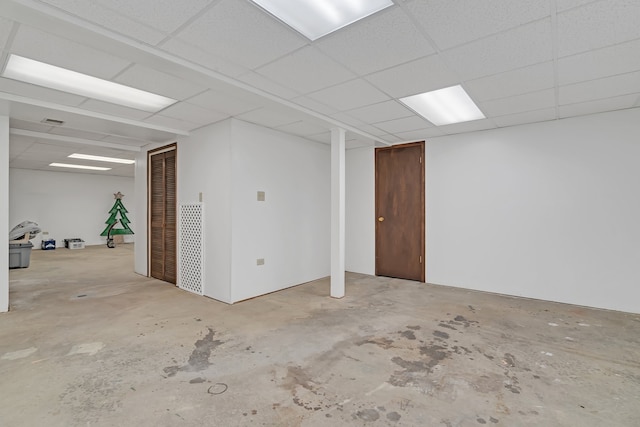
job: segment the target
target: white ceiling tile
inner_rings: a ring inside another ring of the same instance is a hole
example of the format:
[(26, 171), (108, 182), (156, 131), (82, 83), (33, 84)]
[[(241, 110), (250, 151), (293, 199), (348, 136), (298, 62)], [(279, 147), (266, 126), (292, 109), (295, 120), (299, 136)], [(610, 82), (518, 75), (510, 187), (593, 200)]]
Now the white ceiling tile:
[[(77, 153), (121, 158), (126, 159), (135, 159), (135, 153), (131, 152), (125, 152), (118, 150), (109, 149), (104, 147), (100, 147), (77, 143), (65, 143), (58, 141), (43, 141), (43, 143), (38, 145), (46, 145), (50, 149), (56, 145), (58, 149), (56, 152), (63, 153), (67, 156), (73, 153)], [(66, 161), (80, 161), (76, 159), (70, 159)], [(42, 152), (47, 151), (38, 149), (37, 152)], [(87, 161), (88, 162), (94, 165), (93, 161)], [(99, 165), (102, 163), (94, 163)]]
[(253, 87), (285, 99), (291, 99), (299, 96), (301, 94), (291, 89), (281, 85), (255, 72), (251, 71), (237, 77), (237, 79)]
[(492, 118), (498, 127), (504, 127), (544, 121), (555, 120), (556, 118), (556, 107), (548, 108), (534, 111), (530, 111), (522, 113), (511, 114)]
[[(36, 150), (32, 148), (17, 157), (18, 160), (30, 161), (45, 162), (66, 162), (68, 159), (65, 153), (68, 149), (65, 149), (65, 151), (49, 151), (40, 149)], [(35, 147), (41, 144), (34, 144)]]
[(35, 143), (33, 138), (16, 135), (10, 135), (9, 140), (9, 158), (13, 159), (26, 151)]
[(12, 30), (13, 25), (13, 21), (0, 17), (0, 51), (4, 50), (9, 37)]
[[(105, 137), (105, 133), (92, 132), (88, 130), (78, 129), (69, 128), (69, 127), (60, 126), (58, 127), (54, 127), (49, 133), (56, 135), (99, 141)], [(48, 141), (49, 143), (54, 144), (67, 146), (72, 145), (76, 144), (71, 142), (53, 141)]]
[(345, 149), (349, 150), (350, 149), (354, 149), (366, 147), (371, 147), (375, 145), (374, 141), (367, 140), (363, 139), (353, 139), (355, 140), (350, 140), (345, 142)]
[(212, 2), (212, 0), (195, 0), (183, 1), (161, 0), (94, 0), (100, 4), (128, 18), (130, 18), (166, 33), (171, 33), (191, 18), (196, 15), (206, 6)]
[(32, 131), (39, 132), (46, 132), (50, 131), (53, 127), (52, 126), (37, 122), (37, 123), (21, 120), (12, 117), (10, 120), (10, 127), (13, 128)]
[(559, 107), (559, 116), (563, 118), (584, 115), (630, 108), (634, 107), (639, 95), (640, 94), (631, 94), (622, 96), (568, 105), (563, 105)]
[(205, 87), (191, 82), (185, 79), (179, 78), (148, 67), (139, 65), (135, 65), (126, 70), (115, 78), (116, 82), (136, 88), (169, 97), (178, 100), (184, 100), (205, 90)]
[(30, 146), (28, 151), (24, 154), (49, 154), (53, 153), (62, 155), (62, 157), (66, 157), (71, 154), (72, 150), (69, 146), (64, 146), (60, 145), (52, 144), (45, 140), (39, 140), (39, 141)]
[(358, 126), (357, 125), (357, 129), (370, 135), (375, 136), (381, 136), (389, 134), (391, 132), (387, 132), (373, 125), (367, 124), (362, 124)]
[(318, 41), (316, 45), (327, 54), (345, 65), (354, 72), (362, 75), (381, 70), (431, 54), (436, 51), (415, 27), (404, 11), (396, 7), (392, 7), (367, 18), (357, 22)]
[(226, 119), (230, 115), (210, 110), (185, 102), (179, 102), (162, 110), (159, 114), (165, 117), (169, 117), (201, 125), (204, 125), (217, 122)]
[(90, 99), (83, 103), (79, 108), (125, 118), (139, 120), (149, 117), (152, 113), (110, 103), (92, 99)]
[(479, 103), (479, 107), (484, 114), (488, 117), (502, 116), (511, 114), (542, 109), (555, 106), (556, 99), (554, 88), (545, 90), (494, 100)]
[(34, 108), (30, 105), (15, 103), (11, 103), (11, 118), (19, 120), (23, 122), (27, 122), (40, 123), (43, 119), (48, 118), (59, 120), (64, 120), (64, 113), (53, 110), (42, 108)]
[(478, 120), (454, 124), (439, 127), (439, 130), (446, 134), (453, 134), (469, 132), (492, 129), (497, 127), (492, 120), (486, 119)]
[(557, 18), (558, 36), (558, 53), (560, 57), (566, 56), (623, 42), (638, 38), (640, 38), (640, 3), (636, 0), (605, 0), (596, 2), (558, 14)]
[(372, 123), (396, 119), (413, 115), (413, 112), (395, 100), (390, 100), (348, 111), (347, 114), (361, 120), (366, 123)]
[(316, 135), (323, 132), (327, 132), (327, 126), (321, 126), (315, 123), (311, 123), (307, 121), (299, 121), (294, 123), (278, 127), (277, 129), (284, 132), (302, 136)]
[[(107, 155), (113, 157), (125, 159), (135, 160), (136, 156), (136, 153), (131, 151), (124, 151), (115, 149), (111, 149), (99, 147), (85, 147), (87, 148), (83, 148), (83, 151), (86, 150), (94, 151), (94, 148), (99, 152), (103, 152)], [(121, 165), (124, 166), (126, 165)], [(120, 167), (122, 166), (117, 166)]]
[(160, 114), (156, 114), (144, 120), (144, 122), (152, 124), (166, 127), (180, 130), (189, 131), (199, 128), (202, 125), (195, 123), (170, 117), (164, 116)]
[(40, 170), (48, 168), (48, 164), (52, 161), (41, 161), (25, 160), (19, 158), (9, 161), (9, 167), (19, 169), (27, 169)]
[(222, 0), (202, 14), (183, 30), (177, 33), (177, 37), (206, 51), (248, 68), (253, 69), (299, 48), (307, 44), (306, 39), (290, 28), (284, 25), (248, 1)]
[(446, 135), (443, 131), (436, 127), (422, 129), (406, 132), (396, 133), (395, 135), (403, 141), (407, 142), (420, 141), (425, 140), (429, 138)]
[(253, 110), (266, 104), (265, 100), (257, 96), (248, 93), (233, 95), (212, 90), (209, 90), (188, 99), (188, 103), (193, 104), (211, 110), (227, 114), (232, 116)]
[(314, 141), (326, 144), (330, 144), (331, 142), (331, 133), (329, 132), (325, 132), (320, 134), (308, 136), (306, 138)]
[(614, 75), (627, 73), (640, 70), (640, 40), (633, 41), (575, 55), (558, 59), (558, 81), (560, 85), (575, 83)]
[(135, 177), (135, 166), (133, 165), (120, 165), (114, 164), (111, 171), (107, 171), (107, 172), (111, 172), (111, 175), (130, 177)]
[(393, 144), (403, 142), (402, 139), (394, 135), (383, 135), (378, 137), (381, 140), (388, 143)]
[(129, 138), (118, 136), (110, 135), (106, 137), (101, 141), (125, 145), (141, 147), (148, 144), (150, 142), (133, 138)]
[(256, 72), (277, 83), (303, 94), (315, 91), (355, 78), (354, 74), (322, 53), (314, 47), (307, 46), (275, 61), (257, 69)]
[(396, 98), (422, 93), (451, 86), (459, 83), (460, 79), (445, 64), (440, 55), (432, 55), (420, 59), (369, 75), (366, 79), (384, 92)]
[(325, 115), (329, 115), (337, 113), (337, 110), (308, 97), (304, 96), (300, 96), (292, 99), (290, 101), (300, 106), (305, 108)]
[(357, 128), (361, 128), (361, 127), (366, 124), (361, 120), (349, 115), (348, 113), (340, 112), (341, 113), (336, 113), (331, 115), (331, 119), (332, 118), (340, 122)]
[(640, 92), (640, 72), (634, 72), (585, 82), (569, 85), (561, 86), (559, 93), (559, 105), (571, 104), (612, 97), (621, 96), (627, 94)]
[(428, 128), (432, 126), (432, 124), (419, 116), (414, 115), (412, 116), (399, 119), (376, 123), (373, 125), (379, 128), (388, 133), (395, 134), (403, 133), (416, 130)]
[(465, 82), (464, 87), (472, 98), (477, 102), (485, 101), (513, 96), (554, 87), (554, 71), (553, 62), (546, 62), (510, 71)]
[(448, 50), (442, 53), (450, 66), (463, 80), (467, 80), (500, 73), (511, 70), (521, 68), (543, 62), (551, 61), (553, 57), (552, 42), (551, 19), (544, 19), (501, 33)]
[(32, 59), (74, 71), (105, 79), (110, 79), (131, 63), (123, 59), (86, 46), (74, 41), (61, 38), (37, 29), (21, 25), (12, 44), (11, 52)]
[(110, 9), (104, 7), (94, 1), (76, 0), (41, 0), (44, 2), (66, 11), (71, 14), (89, 21), (102, 27), (151, 45), (155, 45), (165, 37), (165, 33), (140, 23)]
[(460, 0), (454, 1), (427, 0), (408, 2), (407, 7), (428, 33), (440, 49), (448, 49), (455, 46), (549, 16), (550, 12), (549, 4), (544, 1), (518, 0)]
[(198, 65), (228, 76), (233, 77), (246, 73), (248, 69), (232, 62), (219, 56), (214, 55), (188, 43), (182, 41), (175, 38), (172, 38), (162, 43), (159, 48), (173, 55)]
[(0, 92), (5, 92), (29, 98), (37, 99), (59, 104), (71, 106), (77, 106), (87, 99), (87, 98), (63, 92), (13, 80), (0, 77)]
[(556, 8), (558, 12), (577, 7), (582, 6), (586, 4), (591, 3), (599, 0), (555, 0), (556, 2)]
[(275, 109), (261, 108), (237, 116), (236, 118), (249, 122), (263, 126), (273, 128), (290, 124), (300, 121), (302, 117), (298, 114), (292, 112)]
[(308, 96), (339, 111), (351, 110), (359, 107), (384, 101), (390, 99), (385, 94), (376, 89), (369, 83), (361, 79), (357, 79), (329, 88), (310, 94)]

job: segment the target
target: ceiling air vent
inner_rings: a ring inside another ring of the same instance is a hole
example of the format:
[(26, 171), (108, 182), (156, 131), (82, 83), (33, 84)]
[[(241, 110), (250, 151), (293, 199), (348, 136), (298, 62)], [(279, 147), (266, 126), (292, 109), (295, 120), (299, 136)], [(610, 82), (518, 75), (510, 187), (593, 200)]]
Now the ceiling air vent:
[(46, 118), (41, 121), (41, 122), (47, 124), (55, 126), (60, 126), (64, 124), (64, 121), (55, 119), (47, 118)]

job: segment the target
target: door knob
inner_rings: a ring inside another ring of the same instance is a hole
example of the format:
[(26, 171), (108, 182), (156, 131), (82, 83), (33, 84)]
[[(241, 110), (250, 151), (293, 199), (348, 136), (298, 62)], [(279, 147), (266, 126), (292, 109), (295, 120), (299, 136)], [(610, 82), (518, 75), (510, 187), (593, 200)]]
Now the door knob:
[(380, 216), (379, 218), (378, 216), (378, 221), (381, 222), (382, 222), (386, 219), (384, 217)]

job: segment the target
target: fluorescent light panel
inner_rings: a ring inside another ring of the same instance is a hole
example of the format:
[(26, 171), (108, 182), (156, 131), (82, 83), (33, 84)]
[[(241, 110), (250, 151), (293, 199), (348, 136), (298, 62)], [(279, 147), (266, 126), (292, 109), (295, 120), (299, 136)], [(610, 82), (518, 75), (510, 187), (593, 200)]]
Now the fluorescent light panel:
[(72, 164), (56, 163), (52, 163), (48, 166), (67, 168), (81, 169), (94, 170), (104, 171), (111, 170), (111, 168), (103, 167), (92, 166), (80, 165)]
[(392, 0), (261, 0), (251, 0), (288, 25), (304, 35), (312, 41), (393, 5)]
[(438, 126), (482, 119), (486, 118), (466, 92), (460, 85), (450, 87), (403, 98), (399, 100), (434, 124)]
[(84, 154), (74, 153), (68, 156), (70, 158), (88, 160), (117, 163), (126, 164), (134, 164), (135, 160), (116, 158)]
[(11, 53), (2, 76), (32, 84), (46, 87), (116, 104), (150, 112), (157, 112), (177, 102), (176, 100), (116, 83), (66, 69), (16, 55)]

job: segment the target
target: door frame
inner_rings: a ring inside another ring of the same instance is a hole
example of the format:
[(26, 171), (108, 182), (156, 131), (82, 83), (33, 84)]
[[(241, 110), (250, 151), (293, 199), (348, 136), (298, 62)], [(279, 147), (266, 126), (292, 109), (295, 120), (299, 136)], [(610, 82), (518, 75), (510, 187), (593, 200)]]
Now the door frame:
[[(147, 277), (151, 277), (151, 225), (151, 157), (154, 155), (175, 150), (176, 166), (176, 175), (175, 179), (176, 183), (176, 201), (178, 194), (178, 188), (177, 184), (178, 176), (177, 172), (178, 156), (177, 142), (176, 142), (147, 151)], [(176, 225), (176, 235), (177, 233), (177, 223)], [(176, 258), (176, 268), (178, 261)], [(176, 207), (176, 214), (177, 212), (177, 205)], [(177, 257), (177, 250), (176, 255)]]
[(374, 215), (375, 229), (374, 233), (375, 243), (375, 275), (379, 277), (378, 256), (379, 249), (378, 232), (379, 202), (377, 183), (379, 178), (378, 171), (378, 152), (415, 146), (419, 146), (421, 149), (420, 159), (421, 167), (421, 180), (420, 203), (422, 207), (420, 214), (421, 220), (420, 230), (419, 230), (421, 242), (420, 242), (422, 265), (420, 281), (426, 283), (426, 189), (426, 181), (425, 177), (426, 163), (425, 155), (426, 141), (413, 142), (393, 145), (385, 147), (379, 147), (375, 148), (374, 163)]

